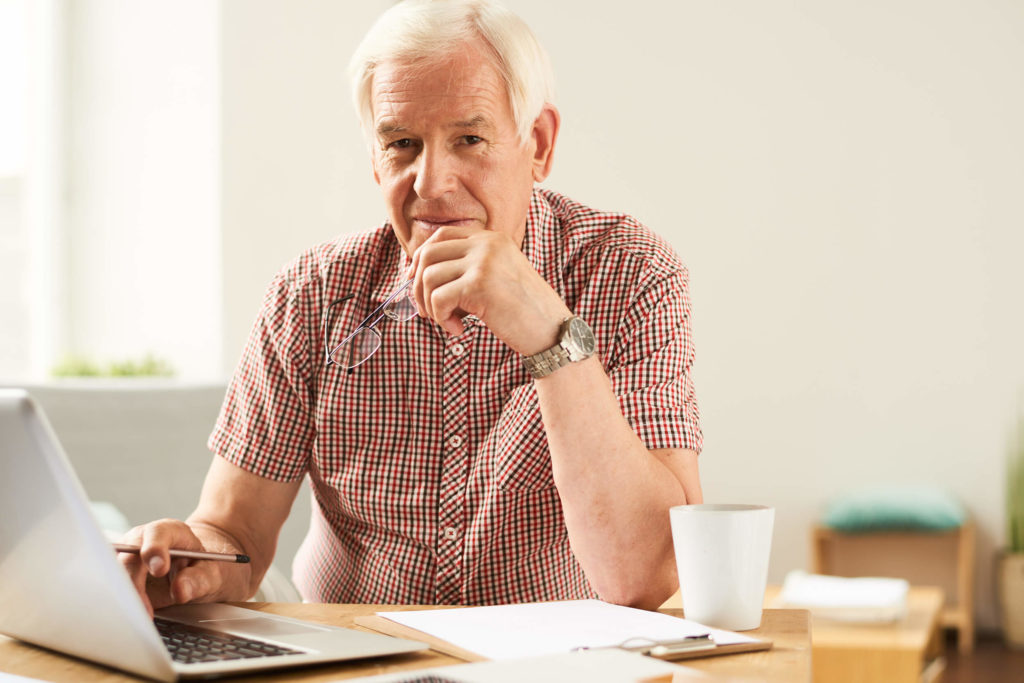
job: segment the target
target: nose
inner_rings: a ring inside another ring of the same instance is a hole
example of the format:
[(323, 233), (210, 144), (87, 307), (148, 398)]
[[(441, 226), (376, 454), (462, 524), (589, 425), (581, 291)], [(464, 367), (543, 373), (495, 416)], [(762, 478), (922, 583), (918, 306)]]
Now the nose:
[(416, 194), (422, 199), (427, 200), (436, 199), (456, 189), (458, 183), (456, 169), (456, 161), (448, 151), (423, 150), (418, 157), (414, 187)]

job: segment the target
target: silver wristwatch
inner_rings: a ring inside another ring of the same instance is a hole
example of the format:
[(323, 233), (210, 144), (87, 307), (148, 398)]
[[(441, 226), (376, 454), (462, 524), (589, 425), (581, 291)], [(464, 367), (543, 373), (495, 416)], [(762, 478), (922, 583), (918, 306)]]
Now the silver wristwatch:
[(524, 365), (534, 378), (539, 379), (572, 362), (579, 362), (593, 355), (595, 351), (596, 341), (593, 332), (589, 326), (583, 319), (576, 316), (571, 316), (564, 319), (561, 326), (558, 341), (554, 346), (535, 354), (523, 357)]

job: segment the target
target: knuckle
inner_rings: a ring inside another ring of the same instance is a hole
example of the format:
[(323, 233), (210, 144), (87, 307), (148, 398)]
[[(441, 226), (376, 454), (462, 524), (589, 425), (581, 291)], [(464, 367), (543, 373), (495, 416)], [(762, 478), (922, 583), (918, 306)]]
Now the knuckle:
[(432, 308), (436, 310), (442, 308), (446, 301), (446, 295), (444, 291), (440, 289), (433, 289), (429, 295), (429, 301)]

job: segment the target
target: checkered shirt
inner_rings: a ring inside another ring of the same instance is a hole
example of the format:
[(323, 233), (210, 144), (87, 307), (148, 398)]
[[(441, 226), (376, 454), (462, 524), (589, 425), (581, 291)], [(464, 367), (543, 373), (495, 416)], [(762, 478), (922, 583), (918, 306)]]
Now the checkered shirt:
[[(294, 481), (308, 474), (314, 494), (311, 530), (295, 561), (295, 580), (305, 600), (316, 602), (424, 604), (488, 604), (596, 597), (570, 547), (534, 385), (520, 358), (470, 315), (463, 334), (452, 339), (426, 318), (380, 323), (383, 345), (375, 355), (352, 372), (325, 363), (323, 333), (325, 306), (351, 293), (354, 297), (332, 309), (328, 337), (335, 346), (402, 282), (408, 261), (388, 224), (372, 231), (343, 237), (312, 249), (288, 265), (272, 282), (232, 382), (210, 442), (212, 451), (246, 470), (274, 480)], [(533, 266), (596, 334), (598, 351), (626, 419), (647, 447), (701, 449), (702, 439), (691, 377), (693, 357), (686, 270), (669, 246), (630, 216), (593, 211), (549, 190), (534, 191), (522, 250)]]

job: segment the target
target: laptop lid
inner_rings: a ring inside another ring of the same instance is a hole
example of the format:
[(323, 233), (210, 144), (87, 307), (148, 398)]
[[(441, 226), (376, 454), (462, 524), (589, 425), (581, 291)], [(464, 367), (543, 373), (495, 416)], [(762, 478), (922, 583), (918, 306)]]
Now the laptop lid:
[(391, 654), (427, 649), (423, 643), (299, 621), (223, 605), (185, 605), (167, 609), (167, 618), (214, 628), (221, 622), (225, 631), (246, 635), (270, 633), (269, 641), (300, 649), (303, 654), (203, 664), (181, 664), (173, 662), (128, 576), (92, 515), (87, 497), (42, 412), (22, 389), (0, 389), (0, 606), (0, 633), (65, 653), (160, 680), (172, 681), (181, 676), (205, 676)]

